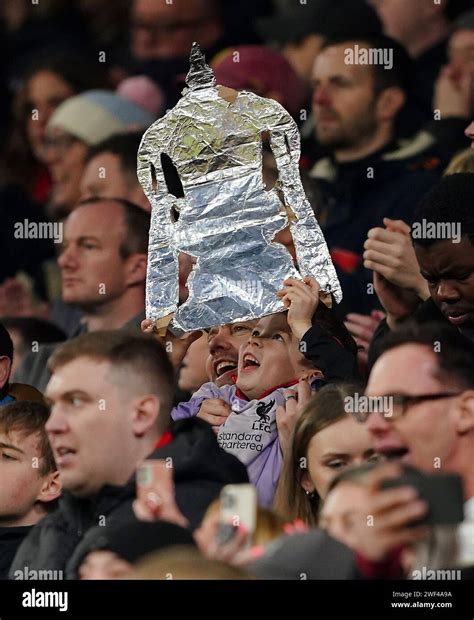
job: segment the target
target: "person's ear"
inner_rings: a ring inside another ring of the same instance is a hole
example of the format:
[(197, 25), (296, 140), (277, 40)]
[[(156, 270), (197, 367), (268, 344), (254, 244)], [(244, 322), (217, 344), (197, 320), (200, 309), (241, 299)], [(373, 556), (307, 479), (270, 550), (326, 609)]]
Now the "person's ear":
[(132, 420), (132, 426), (135, 437), (142, 437), (152, 428), (157, 428), (157, 422), (160, 411), (160, 402), (158, 397), (152, 394), (150, 394), (136, 399), (132, 404), (133, 415)]
[(6, 356), (2, 356), (0, 359), (0, 389), (2, 389), (7, 382), (9, 378), (11, 371), (11, 360)]
[(473, 431), (474, 429), (474, 390), (465, 390), (456, 400), (455, 408), (456, 414), (456, 430), (458, 434), (463, 435)]
[(145, 254), (133, 253), (126, 260), (126, 265), (125, 282), (126, 286), (131, 286), (144, 283), (146, 279), (147, 267), (147, 255)]
[(378, 96), (376, 104), (376, 117), (381, 121), (388, 121), (393, 120), (406, 102), (406, 96), (402, 89), (394, 86), (384, 89)]
[(309, 493), (314, 493), (316, 489), (314, 484), (311, 479), (308, 472), (305, 472), (302, 477), (300, 484), (301, 486), (304, 490), (305, 491)]
[(45, 503), (53, 501), (57, 499), (61, 495), (62, 487), (59, 471), (55, 471), (45, 476), (43, 484), (39, 493), (36, 499), (40, 502)]

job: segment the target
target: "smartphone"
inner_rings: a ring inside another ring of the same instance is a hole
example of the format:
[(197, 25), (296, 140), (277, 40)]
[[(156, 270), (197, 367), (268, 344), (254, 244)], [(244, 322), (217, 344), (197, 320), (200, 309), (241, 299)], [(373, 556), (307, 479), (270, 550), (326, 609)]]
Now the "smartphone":
[(167, 500), (174, 493), (173, 469), (167, 465), (166, 461), (162, 459), (150, 459), (144, 461), (137, 471), (137, 497), (145, 501), (151, 497), (159, 507), (160, 501)]
[(238, 484), (234, 485), (226, 485), (222, 490), (220, 496), (220, 512), (219, 521), (218, 540), (220, 544), (224, 544), (230, 540), (239, 526), (244, 526), (249, 533), (249, 543), (250, 545), (256, 528), (257, 502), (257, 495), (255, 487), (251, 484)]
[(437, 474), (426, 474), (415, 469), (407, 467), (401, 477), (396, 479), (386, 480), (381, 484), (381, 488), (392, 488), (402, 486), (411, 486), (417, 489), (419, 498), (427, 502), (429, 509), (428, 516), (413, 525), (425, 524), (430, 525), (447, 525), (461, 523), (464, 519), (464, 503), (462, 481), (458, 475), (441, 473)]

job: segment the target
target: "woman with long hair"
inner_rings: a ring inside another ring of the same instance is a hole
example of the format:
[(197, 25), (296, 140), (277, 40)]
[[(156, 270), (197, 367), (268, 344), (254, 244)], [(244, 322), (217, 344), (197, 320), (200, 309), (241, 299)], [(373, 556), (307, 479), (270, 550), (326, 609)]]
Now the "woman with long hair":
[(325, 497), (332, 479), (340, 472), (347, 467), (378, 460), (378, 456), (372, 448), (372, 440), (365, 425), (358, 423), (347, 404), (357, 394), (362, 393), (362, 387), (357, 384), (333, 383), (324, 387), (314, 395), (305, 407), (296, 424), (290, 445), (285, 458), (274, 501), (274, 509), (287, 520), (300, 519), (308, 525), (313, 526), (317, 525), (320, 502)]

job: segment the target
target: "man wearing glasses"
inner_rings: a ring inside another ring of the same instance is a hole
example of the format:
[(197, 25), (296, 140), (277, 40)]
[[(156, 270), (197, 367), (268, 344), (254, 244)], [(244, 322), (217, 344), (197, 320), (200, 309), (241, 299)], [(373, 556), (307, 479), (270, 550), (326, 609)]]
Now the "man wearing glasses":
[(189, 55), (192, 43), (197, 40), (209, 63), (215, 54), (228, 46), (230, 42), (225, 34), (220, 13), (220, 3), (214, 0), (133, 0), (130, 18), (130, 51), (132, 59), (132, 70), (134, 74), (145, 74), (155, 80), (165, 92), (167, 107), (172, 107), (178, 100), (184, 84), (184, 79), (189, 67)]
[(132, 37), (132, 54), (136, 59), (166, 58), (182, 56), (188, 58), (192, 42), (198, 40), (202, 49), (209, 47), (222, 35), (222, 27), (218, 14), (216, 1), (212, 0), (176, 0), (172, 2), (164, 0), (134, 0), (131, 19)]
[[(370, 375), (366, 391), (368, 397), (391, 397), (392, 406), (389, 411), (357, 415), (358, 420), (367, 424), (374, 441), (374, 449), (390, 458), (415, 467), (427, 473), (455, 473), (462, 478), (465, 503), (465, 519), (460, 530), (461, 540), (468, 527), (474, 526), (474, 347), (467, 339), (447, 326), (429, 324), (405, 326), (387, 337)], [(385, 550), (422, 540), (428, 535), (423, 525), (413, 526), (413, 522), (425, 517), (429, 508), (410, 487), (387, 490), (379, 489), (384, 476), (383, 471), (364, 509), (373, 516), (381, 542), (374, 546), (376, 555), (380, 547)], [(399, 475), (394, 464), (387, 467), (387, 479)]]

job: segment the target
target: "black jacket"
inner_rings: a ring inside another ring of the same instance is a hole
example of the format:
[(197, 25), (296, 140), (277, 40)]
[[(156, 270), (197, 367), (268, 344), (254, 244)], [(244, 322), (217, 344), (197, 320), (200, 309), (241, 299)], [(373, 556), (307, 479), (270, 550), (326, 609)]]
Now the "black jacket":
[[(428, 298), (427, 300), (421, 303), (413, 313), (405, 320), (423, 324), (437, 322), (441, 323), (445, 326), (457, 331), (457, 328), (447, 320), (433, 301), (432, 298)], [(390, 329), (385, 319), (383, 319), (375, 331), (368, 352), (368, 367), (369, 371), (379, 356), (380, 347), (385, 336), (390, 333)]]
[[(58, 510), (48, 516), (34, 527), (19, 549), (11, 567), (10, 575), (26, 566), (31, 570), (64, 570), (67, 578), (74, 577), (76, 569), (76, 558), (85, 556), (87, 549), (96, 549), (96, 539), (87, 532), (96, 526), (133, 518), (131, 505), (136, 496), (136, 484), (134, 475), (124, 487), (106, 485), (95, 498), (78, 498), (65, 491), (61, 499)], [(173, 423), (170, 429), (174, 439), (167, 445), (154, 451), (149, 458), (164, 459), (172, 457), (177, 504), (190, 523), (192, 530), (199, 524), (208, 506), (217, 497), (224, 484), (248, 482), (246, 468), (238, 459), (218, 446), (216, 437), (209, 424), (196, 418), (190, 418)], [(94, 528), (96, 537), (98, 528)]]
[(0, 527), (0, 579), (7, 579), (10, 567), (19, 547), (32, 528), (32, 526), (24, 526), (20, 527)]
[[(48, 360), (55, 351), (62, 343), (44, 343), (39, 346), (38, 351), (27, 352), (24, 356), (21, 364), (15, 374), (15, 382), (24, 383), (32, 386), (44, 393), (51, 376), (48, 366)], [(145, 317), (144, 311), (140, 313), (129, 320), (121, 329), (140, 329), (140, 325)], [(87, 333), (87, 326), (82, 323), (78, 325), (76, 332), (71, 334), (69, 338), (73, 338), (82, 334)]]
[(372, 286), (372, 272), (363, 266), (364, 245), (370, 228), (383, 225), (383, 217), (401, 219), (411, 224), (415, 206), (437, 181), (441, 170), (439, 165), (435, 172), (424, 168), (436, 165), (423, 151), (423, 146), (433, 141), (430, 136), (424, 144), (422, 135), (419, 144), (412, 144), (396, 151), (393, 144), (364, 159), (349, 163), (339, 164), (329, 157), (318, 161), (310, 172), (310, 176), (315, 179), (322, 196), (322, 206), (318, 217), (340, 281), (344, 298), (335, 309), (341, 319), (347, 312), (358, 312), (367, 314), (379, 305)]

